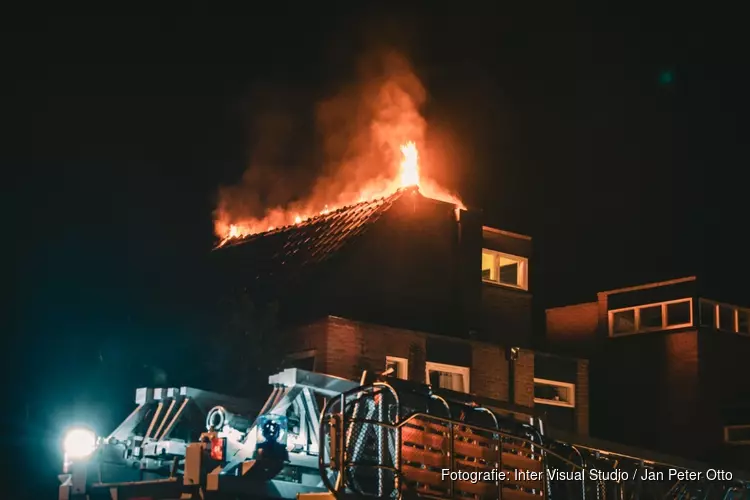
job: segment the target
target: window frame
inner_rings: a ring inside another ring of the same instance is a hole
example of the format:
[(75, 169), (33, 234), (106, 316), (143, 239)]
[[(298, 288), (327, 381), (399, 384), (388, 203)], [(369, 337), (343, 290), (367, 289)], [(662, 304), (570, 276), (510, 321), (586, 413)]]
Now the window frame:
[(729, 436), (730, 430), (735, 429), (746, 429), (750, 428), (750, 425), (747, 424), (743, 425), (724, 425), (724, 443), (731, 445), (750, 445), (750, 439), (737, 441), (730, 440)]
[(458, 391), (469, 394), (471, 389), (470, 376), (470, 367), (433, 362), (427, 361), (425, 365), (425, 380), (427, 385), (430, 385), (430, 372), (431, 370), (463, 375), (465, 383), (464, 384), (464, 391)]
[[(529, 290), (528, 281), (528, 258), (516, 255), (506, 253), (486, 248), (482, 248), (482, 254), (492, 254), (494, 261), (493, 268), (498, 277), (497, 280), (487, 279), (483, 277), (482, 282), (505, 287), (520, 290), (527, 291)], [(502, 257), (507, 258), (518, 262), (520, 267), (521, 275), (519, 280), (520, 284), (513, 284), (505, 283), (500, 281), (500, 270), (499, 259)]]
[[(312, 372), (316, 372), (318, 366), (318, 362), (317, 349), (308, 349), (299, 351), (284, 355), (284, 364), (294, 361), (302, 360), (310, 358), (313, 358), (313, 367)], [(289, 367), (291, 368), (300, 369), (295, 367)]]
[[(745, 336), (750, 336), (750, 331), (746, 332), (739, 331), (739, 315), (740, 311), (749, 315), (750, 317), (750, 309), (709, 299), (699, 298), (699, 327), (711, 328), (718, 331), (732, 333)], [(722, 307), (732, 309), (733, 325), (732, 329), (721, 328), (721, 324), (720, 311)], [(714, 316), (712, 325), (704, 324), (703, 319), (703, 307), (702, 309), (703, 304), (712, 306)]]
[(399, 365), (399, 369), (403, 369), (404, 374), (403, 378), (396, 373), (389, 375), (402, 380), (409, 380), (409, 373), (408, 369), (409, 367), (409, 363), (408, 358), (387, 355), (386, 358), (385, 369), (387, 370), (389, 364), (394, 363)]
[[(610, 337), (622, 337), (632, 335), (659, 331), (679, 329), (690, 327), (695, 325), (694, 302), (692, 297), (671, 300), (640, 305), (608, 310), (608, 332)], [(689, 323), (684, 323), (673, 325), (668, 325), (668, 306), (685, 302), (689, 303), (690, 319)], [(656, 307), (661, 305), (661, 311), (662, 325), (659, 327), (640, 328), (640, 310)], [(613, 320), (615, 314), (634, 310), (634, 314), (635, 330), (630, 332), (615, 333)]]
[(534, 377), (534, 383), (535, 389), (537, 384), (544, 385), (548, 385), (568, 389), (571, 396), (569, 401), (560, 401), (534, 397), (534, 403), (537, 404), (570, 408), (575, 408), (576, 401), (575, 392), (576, 384), (571, 383), (539, 378)]

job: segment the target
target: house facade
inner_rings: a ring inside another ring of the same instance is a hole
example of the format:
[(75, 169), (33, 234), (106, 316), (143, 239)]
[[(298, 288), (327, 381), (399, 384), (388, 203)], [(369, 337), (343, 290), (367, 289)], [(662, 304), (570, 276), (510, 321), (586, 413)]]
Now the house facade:
[(429, 199), (410, 188), (383, 199), (357, 204), (286, 227), (233, 242), (215, 253), (217, 262), (234, 287), (252, 294), (254, 300), (279, 302), (286, 355), (285, 364), (357, 380), (364, 370), (382, 372), (391, 369), (391, 375), (505, 403), (519, 412), (543, 417), (548, 426), (582, 435), (588, 434), (588, 360), (542, 353), (532, 349), (532, 287), (527, 276), (533, 263), (531, 237), (484, 226), (480, 211), (460, 210), (451, 204)]
[(600, 292), (596, 301), (548, 309), (546, 313), (547, 340), (554, 349), (591, 358), (591, 432), (597, 437), (646, 447), (691, 458), (739, 466), (750, 457), (750, 381), (745, 374), (745, 365), (750, 354), (750, 308), (739, 306), (722, 297), (717, 301), (716, 291), (696, 276)]

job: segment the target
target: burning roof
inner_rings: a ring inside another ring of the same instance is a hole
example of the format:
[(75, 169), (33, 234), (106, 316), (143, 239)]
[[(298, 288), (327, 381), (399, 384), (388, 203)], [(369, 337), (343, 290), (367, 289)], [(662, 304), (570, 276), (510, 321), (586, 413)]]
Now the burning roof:
[(340, 208), (330, 208), (327, 204), (318, 213), (301, 215), (289, 210), (278, 209), (262, 219), (244, 220), (231, 223), (224, 221), (217, 222), (217, 232), (223, 235), (218, 247), (238, 242), (247, 241), (254, 235), (268, 233), (284, 233), (287, 228), (294, 227), (320, 226), (321, 221), (336, 220), (340, 219), (345, 220), (353, 213), (358, 214), (356, 220), (361, 220), (371, 207), (378, 207), (385, 200), (391, 200), (399, 196), (404, 189), (417, 189), (423, 196), (452, 204), (459, 208), (465, 208), (460, 200), (430, 180), (420, 178), (419, 155), (415, 142), (408, 142), (400, 146), (402, 157), (398, 177), (388, 180), (371, 183), (364, 186), (356, 194), (359, 200), (355, 203), (346, 203)]

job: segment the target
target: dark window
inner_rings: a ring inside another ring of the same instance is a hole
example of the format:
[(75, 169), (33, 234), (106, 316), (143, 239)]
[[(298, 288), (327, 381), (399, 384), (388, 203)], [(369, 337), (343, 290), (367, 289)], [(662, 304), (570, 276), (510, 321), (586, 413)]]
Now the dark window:
[(287, 360), (287, 366), (290, 368), (295, 368), (308, 371), (314, 371), (315, 357), (314, 355), (307, 357)]
[(750, 442), (750, 426), (726, 426), (725, 429), (725, 437), (727, 442)]
[(701, 326), (704, 326), (714, 328), (716, 324), (715, 321), (715, 311), (716, 307), (715, 304), (707, 301), (701, 300), (700, 303), (700, 322)]
[(662, 309), (661, 304), (657, 306), (653, 306), (640, 308), (640, 320), (639, 329), (661, 328), (663, 327), (662, 316)]
[(727, 306), (719, 305), (719, 328), (722, 330), (734, 332), (735, 330), (734, 312), (734, 308)]
[(750, 334), (750, 313), (746, 310), (738, 310), (738, 329), (739, 333)]
[(612, 330), (613, 334), (622, 334), (635, 332), (635, 311), (631, 309), (631, 310), (620, 311), (612, 314)]
[(691, 323), (691, 301), (685, 301), (683, 302), (672, 303), (667, 305), (667, 326), (685, 325)]

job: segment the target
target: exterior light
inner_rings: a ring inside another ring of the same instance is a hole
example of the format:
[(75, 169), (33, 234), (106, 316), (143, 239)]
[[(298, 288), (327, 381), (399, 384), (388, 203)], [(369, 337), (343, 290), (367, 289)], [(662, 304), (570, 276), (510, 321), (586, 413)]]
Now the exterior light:
[(91, 455), (95, 451), (97, 444), (96, 434), (89, 429), (77, 428), (69, 431), (65, 436), (63, 443), (63, 449), (65, 453), (66, 459), (81, 459), (86, 458)]

